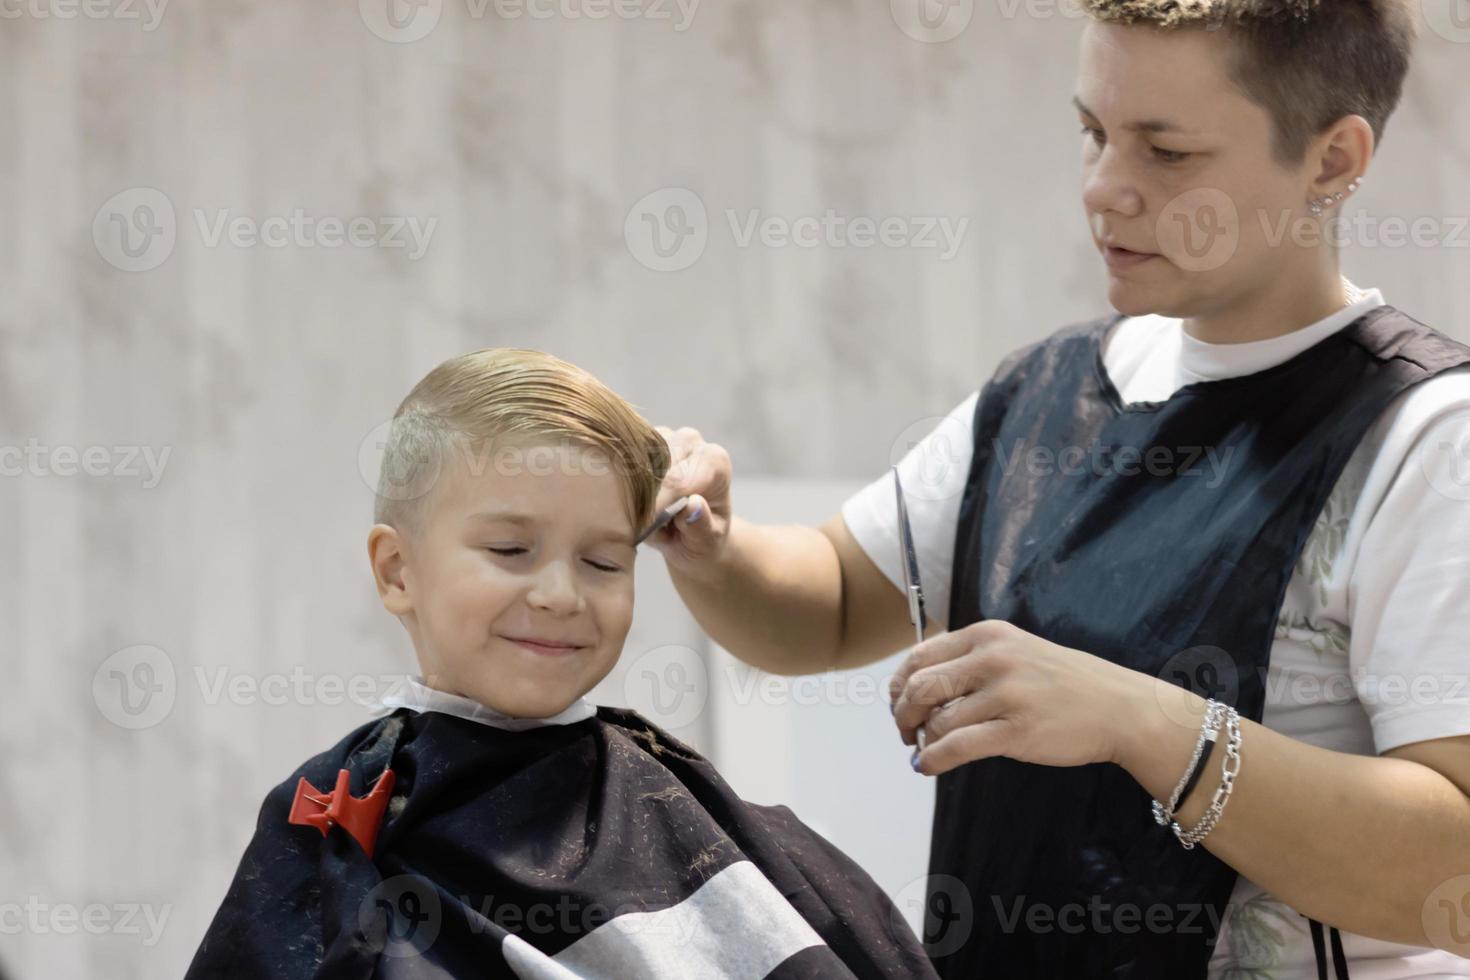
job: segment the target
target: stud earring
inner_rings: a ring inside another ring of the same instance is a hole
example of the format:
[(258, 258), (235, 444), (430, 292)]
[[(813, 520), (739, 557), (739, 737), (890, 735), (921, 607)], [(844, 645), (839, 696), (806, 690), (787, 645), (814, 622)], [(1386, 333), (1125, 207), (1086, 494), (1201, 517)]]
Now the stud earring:
[(1361, 185), (1363, 178), (1358, 175), (1344, 191), (1339, 191), (1327, 196), (1309, 201), (1309, 208), (1313, 216), (1320, 216), (1326, 208), (1334, 205), (1344, 199), (1347, 195), (1355, 192)]

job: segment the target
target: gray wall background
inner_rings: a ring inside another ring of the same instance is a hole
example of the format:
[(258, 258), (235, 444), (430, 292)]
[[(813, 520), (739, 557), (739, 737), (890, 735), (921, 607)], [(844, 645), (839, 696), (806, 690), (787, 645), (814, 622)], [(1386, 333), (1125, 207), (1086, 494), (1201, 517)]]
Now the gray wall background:
[[(270, 705), (250, 684), (366, 678), (370, 686), (411, 664), (406, 634), (380, 607), (365, 563), (374, 434), (416, 379), (445, 357), (488, 344), (537, 346), (582, 363), (663, 424), (696, 426), (732, 451), (738, 478), (866, 480), (983, 380), (1002, 354), (1065, 323), (1106, 312), (1102, 274), (1078, 202), (1078, 135), (1069, 103), (1081, 20), (1064, 4), (960, 1), (930, 30), (907, 0), (726, 0), (686, 10), (647, 0), (629, 17), (593, 18), (595, 0), (565, 0), (555, 17), (474, 0), (172, 1), (157, 16), (139, 0), (16, 0), (0, 19), (0, 446), (29, 453), (25, 471), (0, 477), (0, 597), (5, 675), (0, 713), (0, 963), (21, 977), (158, 977), (181, 973), (232, 873), (265, 791), (366, 716), (339, 691)], [(1464, 218), (1470, 168), (1470, 12), (1463, 0), (1423, 0), (1425, 26), (1404, 102), (1358, 200), (1374, 216)], [(1470, 340), (1465, 232), (1455, 246), (1350, 249), (1345, 272), (1430, 324)], [(969, 221), (958, 249), (742, 243), (730, 223), (824, 215)], [(650, 554), (630, 657), (668, 644), (704, 649)], [(316, 230), (283, 245), (249, 244), (249, 229), (298, 214)], [(654, 250), (649, 223), (696, 229), (667, 259)], [(397, 220), (435, 223), (422, 256), (403, 246)], [(598, 691), (601, 700), (638, 702), (617, 673)], [(377, 246), (332, 245), (354, 219)], [(832, 769), (859, 779), (866, 761), (837, 755)], [(707, 718), (680, 730), (708, 746)]]

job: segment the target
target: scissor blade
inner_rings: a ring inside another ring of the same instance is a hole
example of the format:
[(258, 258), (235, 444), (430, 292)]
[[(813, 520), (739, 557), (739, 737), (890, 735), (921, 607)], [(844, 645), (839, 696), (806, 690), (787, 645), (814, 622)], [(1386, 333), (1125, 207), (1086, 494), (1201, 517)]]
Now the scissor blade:
[(910, 617), (916, 629), (917, 641), (922, 642), (927, 623), (916, 552), (912, 530), (907, 511), (898, 469), (894, 465), (893, 470), (896, 494), (899, 534), (902, 552), (902, 564), (905, 582), (905, 590), (910, 606)]

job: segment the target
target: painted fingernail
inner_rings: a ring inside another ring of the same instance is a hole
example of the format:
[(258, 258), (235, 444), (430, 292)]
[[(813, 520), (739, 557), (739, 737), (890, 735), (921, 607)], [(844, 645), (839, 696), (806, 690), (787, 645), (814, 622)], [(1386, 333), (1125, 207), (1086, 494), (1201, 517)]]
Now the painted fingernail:
[(688, 524), (695, 522), (702, 515), (702, 507), (696, 506), (685, 519), (685, 523)]
[(914, 771), (920, 771), (919, 754), (919, 750), (916, 748), (911, 758), (911, 765)]

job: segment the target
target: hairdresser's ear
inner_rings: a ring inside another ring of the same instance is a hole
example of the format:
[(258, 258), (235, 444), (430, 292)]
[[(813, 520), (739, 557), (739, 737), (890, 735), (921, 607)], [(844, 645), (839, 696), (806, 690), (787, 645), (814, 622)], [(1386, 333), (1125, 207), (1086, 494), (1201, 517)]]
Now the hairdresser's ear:
[(404, 542), (397, 529), (388, 524), (375, 524), (370, 530), (367, 543), (370, 562), (376, 585), (385, 609), (395, 615), (403, 615), (411, 611), (412, 603), (405, 581)]
[(1338, 120), (1317, 141), (1319, 166), (1311, 189), (1312, 197), (1325, 197), (1342, 190), (1356, 178), (1367, 172), (1376, 148), (1376, 140), (1370, 123), (1362, 115), (1350, 114)]

